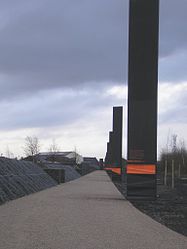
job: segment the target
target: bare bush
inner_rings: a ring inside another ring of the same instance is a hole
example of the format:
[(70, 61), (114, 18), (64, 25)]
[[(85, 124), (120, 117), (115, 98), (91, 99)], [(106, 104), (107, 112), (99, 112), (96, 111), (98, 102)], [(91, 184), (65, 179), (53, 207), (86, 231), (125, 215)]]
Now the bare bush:
[(40, 149), (41, 145), (40, 147), (39, 139), (35, 136), (28, 136), (25, 138), (25, 142), (24, 151), (26, 156), (31, 156), (33, 159), (33, 156), (39, 153)]
[(53, 139), (51, 144), (49, 148), (49, 152), (51, 152), (55, 154), (56, 153), (60, 151), (60, 148), (56, 142), (55, 139)]

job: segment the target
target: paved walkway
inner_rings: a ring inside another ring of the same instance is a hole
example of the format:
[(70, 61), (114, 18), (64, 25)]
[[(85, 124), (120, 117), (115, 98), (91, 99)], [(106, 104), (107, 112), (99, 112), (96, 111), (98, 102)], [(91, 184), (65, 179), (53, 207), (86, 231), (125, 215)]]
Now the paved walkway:
[(153, 249), (183, 249), (187, 248), (187, 238), (168, 229), (140, 212), (127, 201), (120, 194), (104, 171), (98, 171), (71, 182), (15, 200), (0, 206), (0, 249)]

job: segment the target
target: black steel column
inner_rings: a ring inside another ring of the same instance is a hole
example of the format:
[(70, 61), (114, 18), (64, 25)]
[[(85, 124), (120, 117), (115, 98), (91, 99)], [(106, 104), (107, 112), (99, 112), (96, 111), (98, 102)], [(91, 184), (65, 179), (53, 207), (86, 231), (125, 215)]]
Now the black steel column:
[(109, 164), (109, 154), (110, 146), (108, 141), (107, 144), (107, 150), (105, 158), (105, 166), (106, 168)]
[(103, 158), (100, 158), (99, 163), (100, 169), (102, 170), (104, 165), (103, 160)]
[(110, 131), (109, 134), (109, 148), (110, 152), (109, 161), (110, 166), (113, 167), (114, 160), (115, 156), (114, 143), (114, 135), (113, 131)]
[(120, 168), (122, 167), (122, 117), (123, 107), (121, 106), (117, 107), (113, 107), (113, 124), (114, 142), (114, 166)]
[(129, 63), (128, 86), (128, 154), (127, 177), (127, 198), (156, 198), (156, 182), (157, 142), (157, 98), (158, 66), (158, 40), (159, 6), (159, 0), (130, 0), (129, 35)]

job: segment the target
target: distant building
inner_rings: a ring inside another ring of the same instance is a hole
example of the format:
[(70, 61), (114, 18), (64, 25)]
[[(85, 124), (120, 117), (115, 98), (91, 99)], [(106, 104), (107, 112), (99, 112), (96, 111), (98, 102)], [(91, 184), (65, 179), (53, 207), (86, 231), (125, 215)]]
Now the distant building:
[[(73, 151), (68, 151), (70, 152), (42, 152), (35, 155), (34, 156), (35, 161), (40, 162), (44, 162), (48, 161), (53, 162), (59, 162), (68, 165), (78, 165), (82, 163), (83, 161), (83, 157), (77, 153)], [(28, 158), (23, 159), (25, 160), (30, 160), (29, 156)], [(31, 160), (33, 160), (32, 157)]]

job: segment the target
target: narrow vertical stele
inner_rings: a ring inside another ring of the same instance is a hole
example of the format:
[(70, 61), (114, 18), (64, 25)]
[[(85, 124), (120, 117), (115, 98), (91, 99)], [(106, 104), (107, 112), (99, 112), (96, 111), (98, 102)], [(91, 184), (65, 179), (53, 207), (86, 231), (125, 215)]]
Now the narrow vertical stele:
[(114, 166), (119, 169), (120, 174), (121, 174), (122, 160), (122, 125), (123, 111), (123, 107), (121, 106), (115, 106), (117, 107), (113, 107), (113, 127), (114, 139), (113, 143), (114, 143), (113, 147), (114, 151)]
[(114, 157), (113, 152), (113, 133), (111, 130), (109, 133), (109, 142), (107, 142), (107, 150), (105, 160), (105, 167), (108, 168), (112, 168), (113, 160)]
[(115, 173), (116, 173), (119, 175), (121, 175), (122, 162), (122, 127), (123, 111), (123, 107), (121, 106), (115, 106), (117, 107), (113, 107), (113, 130), (109, 132), (109, 141), (107, 144), (107, 151), (105, 159), (105, 168), (107, 168)]
[(128, 161), (127, 166), (127, 198), (131, 199), (136, 198), (149, 198), (154, 199), (156, 196), (156, 173), (157, 151), (157, 96), (158, 74), (158, 40), (159, 18), (159, 0), (130, 0), (129, 27), (129, 59), (128, 82), (128, 148), (127, 157)]
[(109, 161), (109, 148), (110, 146), (108, 141), (107, 144), (107, 150), (105, 158), (105, 167), (108, 167)]
[(109, 163), (110, 167), (113, 167), (115, 155), (114, 154), (114, 133), (115, 132), (111, 131), (109, 133)]

